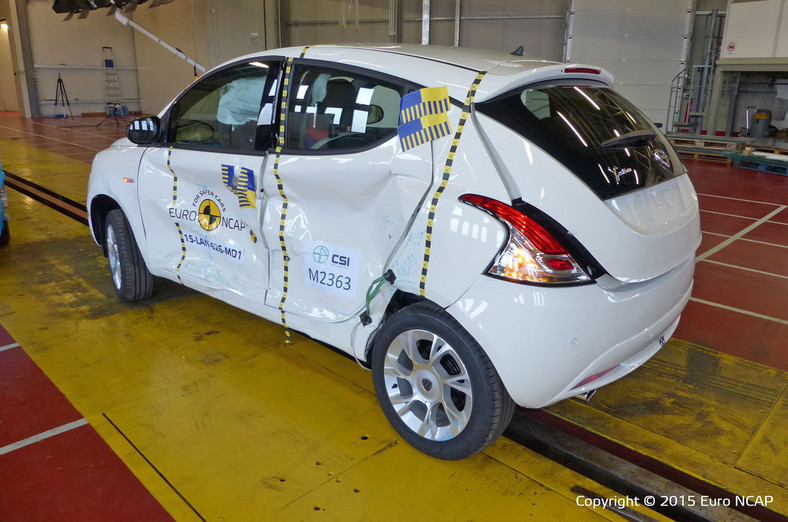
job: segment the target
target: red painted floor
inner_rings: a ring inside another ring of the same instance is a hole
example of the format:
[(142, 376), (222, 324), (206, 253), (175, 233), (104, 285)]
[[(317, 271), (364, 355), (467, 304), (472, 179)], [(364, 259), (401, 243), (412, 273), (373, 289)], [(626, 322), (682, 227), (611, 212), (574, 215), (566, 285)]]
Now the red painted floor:
[[(5, 522), (35, 522), (172, 521), (170, 516), (57, 388), (0, 325), (0, 521)], [(31, 442), (30, 438), (39, 438), (38, 442)]]
[(81, 415), (62, 395), (57, 388), (36, 365), (20, 346), (0, 352), (0, 448), (62, 425), (81, 419)]
[(125, 136), (125, 123), (121, 121), (117, 126), (113, 118), (105, 121), (102, 117), (50, 118), (21, 119), (16, 113), (0, 113), (0, 138), (10, 139), (22, 144), (40, 148), (78, 160), (90, 163), (97, 152), (106, 148), (116, 140)]
[[(788, 353), (785, 349), (788, 336), (788, 207), (788, 177), (699, 161), (687, 160), (691, 178), (699, 196), (703, 241), (699, 249), (693, 298), (685, 310), (674, 337), (788, 371)], [(719, 250), (707, 256), (708, 251), (721, 246)], [(751, 230), (742, 234), (745, 229), (754, 226)]]

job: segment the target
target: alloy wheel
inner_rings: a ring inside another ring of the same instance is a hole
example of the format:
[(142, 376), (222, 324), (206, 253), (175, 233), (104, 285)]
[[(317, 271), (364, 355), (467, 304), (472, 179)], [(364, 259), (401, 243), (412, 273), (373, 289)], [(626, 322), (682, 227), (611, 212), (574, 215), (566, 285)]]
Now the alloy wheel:
[(470, 419), (473, 402), (473, 394), (467, 368), (455, 350), (443, 338), (424, 330), (407, 330), (396, 337), (386, 350), (383, 374), (389, 401), (401, 419), (412, 431), (429, 440), (438, 441), (452, 439), (461, 433)]

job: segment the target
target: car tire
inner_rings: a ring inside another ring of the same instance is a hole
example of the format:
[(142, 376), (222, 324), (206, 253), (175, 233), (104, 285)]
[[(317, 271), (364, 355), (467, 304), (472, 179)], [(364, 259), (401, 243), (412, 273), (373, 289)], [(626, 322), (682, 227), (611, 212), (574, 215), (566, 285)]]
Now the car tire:
[(117, 296), (123, 301), (136, 301), (143, 300), (151, 296), (153, 292), (153, 276), (149, 271), (140, 252), (132, 231), (122, 211), (116, 209), (109, 212), (106, 217), (105, 242), (106, 251), (109, 262), (110, 273)]
[(0, 246), (4, 246), (9, 244), (10, 240), (10, 231), (8, 222), (0, 222)]
[(386, 417), (402, 438), (419, 450), (433, 457), (446, 460), (462, 459), (478, 453), (498, 438), (509, 425), (515, 406), (492, 363), (474, 338), (448, 313), (433, 303), (421, 302), (399, 310), (385, 322), (376, 336), (371, 357), (373, 378), (376, 394)]

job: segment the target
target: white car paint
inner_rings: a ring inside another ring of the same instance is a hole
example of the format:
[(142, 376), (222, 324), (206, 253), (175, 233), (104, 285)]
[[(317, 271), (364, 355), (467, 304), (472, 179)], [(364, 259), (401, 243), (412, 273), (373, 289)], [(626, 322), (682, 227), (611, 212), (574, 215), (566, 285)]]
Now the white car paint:
[[(497, 145), (497, 150), (506, 165), (527, 167), (513, 168), (511, 174), (520, 197), (534, 204), (568, 228), (594, 255), (611, 275), (622, 281), (633, 282), (651, 279), (673, 268), (687, 259), (689, 252), (694, 252), (700, 241), (698, 201), (688, 177), (682, 176), (645, 190), (632, 192), (606, 201), (587, 197), (588, 189), (584, 183), (548, 154), (483, 114), (478, 114), (481, 126)], [(672, 160), (678, 164), (680, 160), (676, 155)], [(626, 255), (622, 255), (622, 248), (626, 248)]]
[[(697, 199), (686, 175), (603, 201), (567, 168), (537, 146), (482, 113), (475, 113), (466, 123), (448, 183), (437, 206), (425, 298), (446, 309), (475, 338), (492, 361), (516, 404), (539, 407), (605, 384), (628, 373), (653, 355), (672, 333), (691, 291), (694, 251), (700, 240)], [(289, 289), (285, 307), (289, 326), (366, 361), (369, 342), (385, 318), (385, 310), (396, 290), (418, 296), (430, 200), (438, 187), (454, 136), (450, 135), (404, 152), (395, 137), (359, 153), (315, 156), (282, 152), (278, 166), (289, 202), (285, 229), (289, 258)], [(112, 200), (125, 212), (150, 272), (176, 281), (273, 321), (279, 321), (284, 262), (278, 234), (283, 203), (273, 172), (274, 154), (247, 155), (199, 152), (177, 147), (139, 147), (123, 139), (95, 157), (87, 197), (94, 223), (101, 218), (92, 202)], [(477, 104), (516, 87), (553, 79), (593, 81), (612, 86), (612, 76), (564, 65), (478, 51), (399, 46), (368, 47), (317, 46), (260, 52), (226, 64), (277, 57), (302, 58), (378, 71), (429, 87), (447, 86), (451, 97), (461, 103), (479, 69), (488, 71), (477, 90)], [(505, 225), (488, 214), (457, 199), (468, 192), (507, 202), (521, 198), (553, 218), (570, 231), (608, 272), (593, 284), (565, 287), (532, 286), (500, 280), (484, 274), (508, 237)], [(359, 275), (345, 292), (327, 292), (310, 282), (311, 257), (321, 245), (350, 259)], [(219, 226), (211, 241), (241, 255), (216, 255), (208, 245), (182, 244), (181, 236), (207, 237), (192, 218), (203, 190), (214, 191), (223, 217), (237, 220)], [(222, 165), (251, 169), (256, 177), (256, 208), (242, 208), (217, 175)], [(366, 288), (389, 268), (398, 278), (370, 303), (371, 324), (360, 324)], [(587, 386), (577, 386), (584, 378), (610, 368), (617, 368)], [(454, 105), (448, 115), (455, 130), (462, 109)]]

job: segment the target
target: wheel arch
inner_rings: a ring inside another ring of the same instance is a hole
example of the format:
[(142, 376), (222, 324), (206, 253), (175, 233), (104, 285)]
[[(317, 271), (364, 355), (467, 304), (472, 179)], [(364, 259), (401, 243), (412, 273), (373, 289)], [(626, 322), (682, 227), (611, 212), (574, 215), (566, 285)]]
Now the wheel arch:
[(105, 242), (106, 219), (109, 212), (116, 209), (122, 209), (115, 199), (101, 193), (93, 198), (90, 205), (90, 226), (95, 240), (102, 248), (105, 258), (107, 254)]
[(428, 299), (412, 293), (397, 289), (391, 298), (377, 328), (373, 334), (368, 338), (364, 353), (364, 360), (362, 362), (365, 367), (371, 368), (371, 354), (375, 340), (383, 325), (394, 313), (402, 309), (417, 303), (424, 302), (431, 302), (437, 306), (437, 304)]

